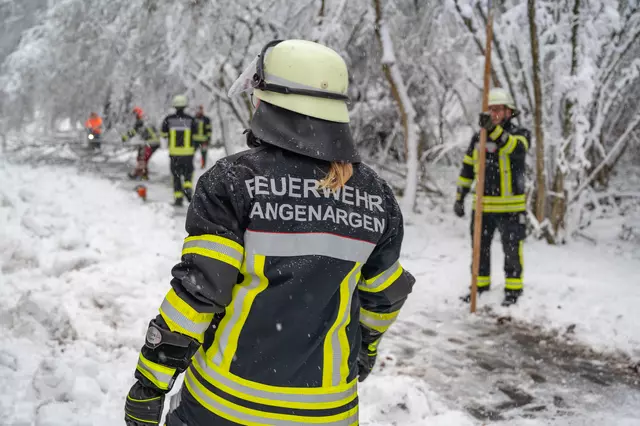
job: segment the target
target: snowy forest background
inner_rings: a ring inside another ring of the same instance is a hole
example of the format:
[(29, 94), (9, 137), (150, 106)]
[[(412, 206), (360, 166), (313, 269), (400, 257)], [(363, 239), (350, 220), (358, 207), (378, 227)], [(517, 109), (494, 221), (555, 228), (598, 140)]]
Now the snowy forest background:
[[(230, 153), (244, 148), (241, 132), (252, 115), (249, 99), (228, 99), (226, 93), (233, 81), (267, 41), (277, 38), (304, 38), (327, 44), (343, 55), (350, 67), (351, 124), (356, 140), (369, 162), (391, 175), (407, 209), (414, 208), (417, 193), (452, 202), (455, 178), (462, 154), (474, 129), (481, 104), (487, 1), (459, 0), (179, 0), (0, 0), (0, 142), (24, 139), (25, 131), (36, 140), (45, 140), (65, 122), (84, 122), (89, 111), (96, 110), (114, 132), (130, 122), (130, 109), (137, 104), (157, 123), (168, 110), (172, 95), (186, 92), (193, 105), (202, 103), (214, 122), (214, 137)], [(532, 130), (533, 146), (528, 159), (528, 200), (532, 232), (556, 243), (588, 226), (596, 216), (619, 215), (636, 205), (640, 193), (631, 173), (640, 163), (640, 3), (636, 0), (495, 0), (491, 85), (508, 88), (522, 113), (518, 122)]]

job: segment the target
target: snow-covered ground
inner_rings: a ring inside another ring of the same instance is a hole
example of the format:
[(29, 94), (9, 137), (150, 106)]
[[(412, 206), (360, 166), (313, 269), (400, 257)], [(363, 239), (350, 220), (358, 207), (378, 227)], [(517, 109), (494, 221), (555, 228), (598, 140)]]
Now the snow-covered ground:
[[(150, 184), (150, 197), (159, 202), (143, 203), (131, 189), (133, 184), (75, 171), (68, 167), (15, 165), (0, 161), (0, 399), (0, 424), (10, 426), (122, 425), (124, 396), (132, 383), (136, 360), (149, 319), (154, 316), (168, 286), (170, 269), (178, 259), (184, 235), (183, 219), (167, 202), (171, 197), (164, 155), (155, 156), (151, 178), (162, 183)], [(448, 211), (431, 211), (423, 215), (407, 217), (403, 263), (419, 280), (397, 324), (381, 346), (380, 364), (361, 388), (361, 424), (369, 426), (396, 425), (471, 425), (491, 423), (470, 417), (465, 401), (485, 399), (468, 363), (456, 360), (450, 347), (461, 342), (469, 346), (475, 338), (482, 352), (500, 358), (502, 349), (495, 344), (505, 337), (493, 336), (486, 313), (471, 317), (458, 299), (469, 283), (469, 254), (468, 220), (458, 220)], [(519, 305), (508, 309), (499, 308), (502, 258), (499, 246), (494, 247), (494, 291), (480, 299), (479, 306), (493, 305), (495, 311), (558, 333), (602, 351), (619, 351), (634, 359), (640, 358), (640, 323), (639, 246), (616, 239), (617, 229), (611, 229), (594, 245), (586, 241), (553, 248), (539, 241), (525, 245), (526, 293)], [(594, 392), (615, 394), (618, 410), (614, 413), (593, 396), (592, 408), (558, 417), (513, 418), (501, 424), (517, 425), (570, 424), (640, 424), (637, 393), (617, 383), (606, 391), (594, 385)], [(534, 395), (536, 383), (527, 383), (527, 390)], [(403, 361), (399, 348), (412, 356)]]

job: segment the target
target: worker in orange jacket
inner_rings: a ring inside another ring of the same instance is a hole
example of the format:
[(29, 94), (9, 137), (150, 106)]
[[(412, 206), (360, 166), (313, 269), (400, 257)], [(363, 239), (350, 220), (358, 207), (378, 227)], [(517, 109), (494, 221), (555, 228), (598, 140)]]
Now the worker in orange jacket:
[(101, 142), (101, 138), (103, 122), (101, 117), (95, 112), (91, 112), (89, 119), (86, 120), (85, 124), (85, 128), (88, 133), (88, 138), (90, 142), (90, 147), (96, 149), (100, 149)]

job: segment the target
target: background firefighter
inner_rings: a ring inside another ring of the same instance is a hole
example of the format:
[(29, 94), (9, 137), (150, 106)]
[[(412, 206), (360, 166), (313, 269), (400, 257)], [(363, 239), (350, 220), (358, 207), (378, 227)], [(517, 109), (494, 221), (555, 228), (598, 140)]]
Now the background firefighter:
[(193, 137), (194, 141), (197, 143), (201, 153), (201, 169), (205, 169), (206, 165), (208, 147), (211, 141), (212, 129), (210, 118), (204, 114), (204, 109), (203, 105), (199, 105), (195, 117), (197, 125), (197, 131)]
[(133, 179), (140, 178), (144, 180), (148, 180), (148, 164), (150, 159), (153, 154), (160, 146), (160, 142), (156, 128), (152, 125), (145, 125), (145, 119), (143, 111), (140, 107), (136, 107), (131, 111), (135, 116), (135, 122), (134, 127), (128, 130), (122, 137), (123, 144), (127, 142), (132, 138), (139, 136), (143, 142), (139, 144), (136, 161), (136, 166), (133, 171), (127, 175)]
[(194, 169), (193, 160), (195, 149), (193, 136), (197, 131), (197, 127), (195, 119), (191, 116), (185, 113), (185, 109), (188, 103), (187, 97), (183, 95), (176, 95), (173, 99), (172, 104), (176, 111), (175, 113), (168, 116), (163, 120), (161, 131), (161, 136), (168, 139), (168, 146), (170, 158), (170, 169), (173, 177), (174, 199), (174, 205), (178, 206), (182, 206), (184, 196), (190, 202), (192, 198), (193, 176)]
[[(504, 264), (505, 280), (505, 298), (502, 305), (507, 306), (516, 303), (523, 290), (523, 244), (526, 236), (525, 169), (525, 157), (529, 148), (530, 132), (526, 129), (518, 127), (511, 121), (518, 113), (511, 95), (503, 89), (495, 88), (489, 92), (489, 113), (480, 113), (479, 125), (487, 130), (488, 140), (487, 144), (482, 226), (479, 273), (477, 284), (479, 294), (490, 289), (491, 281), (490, 273), (491, 265), (491, 242), (496, 229), (500, 231), (505, 260)], [(459, 178), (454, 212), (459, 217), (464, 217), (464, 198), (469, 192), (477, 172), (479, 133), (472, 137), (471, 143), (464, 157), (462, 168)], [(471, 233), (473, 239), (474, 219), (472, 214)], [(470, 294), (462, 298), (465, 302), (469, 302)]]
[(320, 44), (301, 40), (271, 41), (230, 90), (230, 96), (251, 89), (259, 102), (251, 122), (248, 143), (254, 148), (220, 160), (200, 178), (187, 217), (182, 261), (172, 269), (172, 287), (161, 305), (160, 313), (150, 324), (135, 375), (138, 380), (126, 398), (125, 416), (128, 426), (159, 424), (165, 395), (181, 372), (187, 371), (177, 408), (168, 415), (166, 425), (301, 424), (352, 425), (358, 422), (357, 382), (365, 379), (373, 367), (380, 339), (396, 318), (415, 280), (398, 262), (403, 238), (403, 217), (390, 187), (361, 161), (350, 132), (347, 105), (348, 74), (346, 64), (336, 52)]
[(101, 117), (95, 112), (91, 112), (89, 117), (86, 121), (84, 126), (87, 131), (91, 136), (89, 146), (94, 149), (101, 149), (101, 138), (103, 127), (103, 121)]

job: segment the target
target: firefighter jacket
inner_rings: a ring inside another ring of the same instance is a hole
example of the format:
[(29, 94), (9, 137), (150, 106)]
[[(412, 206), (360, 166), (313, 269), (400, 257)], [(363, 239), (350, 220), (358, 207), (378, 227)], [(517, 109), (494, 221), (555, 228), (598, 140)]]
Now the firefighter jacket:
[(147, 145), (152, 146), (158, 146), (160, 143), (160, 141), (156, 130), (153, 125), (145, 126), (144, 120), (137, 118), (133, 128), (128, 130), (126, 134), (122, 136), (123, 143), (129, 139), (137, 135), (138, 135), (144, 140)]
[(211, 121), (209, 117), (204, 115), (200, 116), (196, 116), (195, 118), (197, 130), (193, 137), (193, 140), (198, 143), (209, 143), (211, 138), (212, 130)]
[(195, 152), (195, 147), (193, 142), (193, 136), (197, 131), (197, 127), (195, 119), (191, 116), (187, 114), (182, 110), (177, 110), (176, 113), (168, 116), (163, 120), (161, 128), (161, 136), (168, 139), (169, 156), (193, 156)]
[[(373, 349), (396, 318), (415, 280), (398, 262), (404, 232), (402, 215), (390, 187), (363, 163), (354, 164), (354, 173), (346, 186), (336, 192), (318, 187), (330, 164), (264, 143), (258, 147), (220, 160), (199, 179), (186, 221), (188, 236), (184, 241), (181, 262), (172, 269), (172, 286), (160, 308), (160, 315), (171, 331), (184, 334), (202, 342), (186, 373), (184, 387), (199, 403), (215, 415), (237, 424), (320, 425), (352, 425), (358, 422), (357, 359), (362, 335), (376, 336), (376, 341), (365, 342)], [(165, 390), (174, 371), (141, 358), (137, 369), (143, 371)]]
[(85, 124), (85, 128), (89, 130), (92, 134), (100, 135), (102, 133), (103, 121), (101, 117), (97, 116), (96, 117), (92, 117), (86, 120)]
[[(517, 127), (509, 121), (497, 126), (488, 134), (486, 153), (485, 184), (483, 200), (483, 213), (496, 213), (519, 212), (526, 210), (525, 189), (525, 157), (529, 148), (530, 132), (526, 129)], [(479, 134), (477, 132), (472, 138), (471, 143), (464, 156), (462, 168), (457, 184), (457, 200), (463, 199), (470, 190), (477, 173), (479, 164), (478, 157)], [(475, 209), (475, 199), (473, 204)]]

